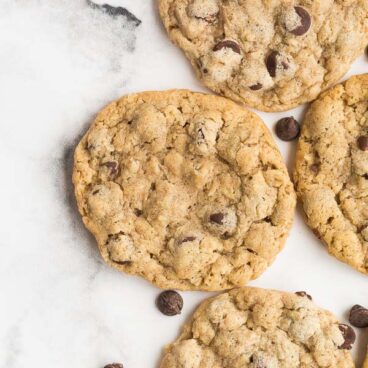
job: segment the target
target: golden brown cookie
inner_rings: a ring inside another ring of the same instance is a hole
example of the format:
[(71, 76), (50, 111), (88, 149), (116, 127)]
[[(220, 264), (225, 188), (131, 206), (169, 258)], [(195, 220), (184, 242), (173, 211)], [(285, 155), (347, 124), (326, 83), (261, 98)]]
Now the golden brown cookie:
[(368, 0), (352, 0), (348, 1), (332, 0), (299, 1), (285, 0), (158, 0), (161, 17), (171, 40), (183, 50), (190, 61), (199, 79), (208, 87), (218, 93), (264, 111), (283, 111), (315, 99), (321, 92), (329, 87), (345, 74), (351, 64), (368, 43)]
[(253, 113), (224, 98), (187, 91), (174, 90), (165, 92), (148, 92), (126, 96), (106, 107), (98, 116), (76, 149), (73, 179), (78, 206), (86, 226), (95, 236), (104, 261), (121, 271), (141, 276), (162, 288), (221, 290), (244, 284), (260, 275), (271, 263), (282, 248), (292, 223), (295, 203), (295, 194), (282, 158), (263, 122)]
[(167, 347), (160, 368), (302, 368), (355, 368), (352, 358), (348, 351), (356, 339), (352, 327), (341, 323), (329, 312), (319, 308), (310, 300), (310, 296), (302, 292), (294, 294), (276, 291), (251, 288), (239, 288), (204, 301), (197, 310), (176, 341)]
[(351, 77), (347, 82), (338, 85), (323, 94), (312, 104), (305, 117), (299, 142), (296, 159), (296, 166), (294, 175), (297, 193), (303, 204), (308, 224), (327, 246), (329, 252), (337, 258), (364, 273), (368, 273), (368, 74)]

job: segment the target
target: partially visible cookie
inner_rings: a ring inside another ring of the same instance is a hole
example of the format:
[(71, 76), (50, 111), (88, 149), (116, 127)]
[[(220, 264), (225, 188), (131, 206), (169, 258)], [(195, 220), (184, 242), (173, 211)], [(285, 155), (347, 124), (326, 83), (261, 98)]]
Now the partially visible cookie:
[(305, 295), (253, 288), (239, 288), (207, 300), (200, 305), (189, 323), (185, 325), (180, 337), (172, 344), (167, 347), (160, 368), (167, 368), (354, 368), (352, 357), (348, 351), (356, 339), (352, 327), (341, 323), (329, 312), (319, 308)]
[(308, 223), (315, 233), (327, 246), (329, 252), (337, 258), (364, 273), (368, 274), (368, 74), (351, 77), (347, 82), (338, 85), (323, 94), (312, 104), (305, 117), (296, 157), (296, 166), (294, 176), (298, 196), (302, 202)]
[(295, 193), (281, 156), (263, 122), (253, 113), (224, 98), (185, 91), (148, 92), (126, 96), (106, 107), (98, 116), (76, 149), (73, 179), (78, 206), (86, 226), (96, 237), (102, 256), (107, 263), (121, 271), (141, 276), (162, 288), (218, 290), (244, 284), (260, 275), (272, 262), (282, 248), (292, 223), (295, 204)]
[(367, 350), (367, 354), (364, 364), (363, 363), (363, 368), (368, 368), (368, 347)]
[(158, 0), (161, 17), (171, 40), (183, 50), (193, 66), (197, 75), (207, 87), (218, 93), (264, 111), (279, 111), (286, 110), (313, 99), (343, 76), (357, 56), (362, 53), (368, 41), (368, 0), (351, 0), (347, 1), (329, 0), (306, 1), (266, 0), (239, 0), (235, 1), (221, 0)]

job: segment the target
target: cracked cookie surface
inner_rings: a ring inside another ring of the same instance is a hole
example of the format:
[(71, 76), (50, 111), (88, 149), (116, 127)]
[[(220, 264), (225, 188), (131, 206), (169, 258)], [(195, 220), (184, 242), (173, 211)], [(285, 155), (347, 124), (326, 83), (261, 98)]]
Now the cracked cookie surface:
[(354, 363), (347, 349), (353, 340), (354, 333), (350, 326), (339, 323), (331, 313), (316, 306), (305, 293), (294, 294), (276, 291), (253, 288), (239, 288), (204, 301), (195, 312), (190, 322), (184, 326), (182, 333), (176, 341), (167, 347), (160, 368), (167, 368), (340, 368), (354, 368)]
[(186, 91), (147, 92), (125, 96), (107, 106), (98, 116), (76, 149), (73, 179), (79, 210), (86, 226), (96, 237), (102, 256), (107, 263), (121, 271), (141, 276), (162, 288), (219, 290), (241, 285), (258, 276), (269, 266), (282, 248), (293, 219), (295, 203), (295, 193), (282, 158), (267, 129), (258, 116), (224, 98)]
[(329, 252), (337, 258), (364, 273), (368, 274), (368, 74), (351, 77), (347, 82), (338, 85), (323, 94), (312, 104), (305, 117), (298, 146), (294, 176), (298, 196), (302, 201), (308, 224), (314, 231), (326, 244)]
[(328, 0), (306, 1), (276, 0), (158, 0), (161, 17), (171, 40), (183, 50), (202, 82), (209, 88), (232, 99), (264, 111), (283, 111), (316, 98), (320, 92), (328, 88), (346, 73), (350, 65), (363, 50), (368, 40), (368, 0)]

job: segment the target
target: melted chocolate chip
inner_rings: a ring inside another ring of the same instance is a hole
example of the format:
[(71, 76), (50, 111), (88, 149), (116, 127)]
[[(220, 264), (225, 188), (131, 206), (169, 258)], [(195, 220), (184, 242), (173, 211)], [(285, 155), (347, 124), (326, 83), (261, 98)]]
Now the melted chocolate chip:
[(209, 220), (214, 223), (221, 225), (223, 224), (223, 219), (224, 221), (225, 215), (222, 213), (214, 213), (209, 216)]
[(364, 151), (368, 150), (368, 136), (360, 136), (357, 141), (358, 146), (360, 150)]
[(303, 35), (308, 32), (309, 29), (311, 25), (311, 18), (309, 14), (304, 8), (297, 6), (294, 8), (300, 19), (300, 26), (297, 27), (291, 30), (288, 30), (293, 34), (299, 36)]
[(267, 56), (266, 61), (266, 67), (271, 77), (275, 77), (276, 76), (277, 62), (277, 57), (280, 55), (279, 52), (275, 51), (271, 51), (271, 53)]
[(365, 308), (359, 305), (355, 305), (350, 309), (349, 322), (354, 326), (360, 328), (364, 328), (368, 327), (368, 309)]
[(181, 242), (182, 243), (188, 242), (192, 242), (192, 241), (196, 240), (196, 237), (192, 236), (188, 236), (184, 238)]
[(168, 316), (173, 316), (181, 313), (181, 311), (183, 307), (183, 300), (179, 293), (173, 290), (168, 290), (163, 292), (157, 297), (156, 304), (159, 310), (164, 314)]
[(301, 297), (306, 297), (310, 300), (312, 300), (312, 297), (304, 291), (297, 291), (299, 292), (295, 292), (295, 294)]
[(112, 175), (116, 175), (118, 173), (119, 169), (119, 165), (117, 161), (108, 161), (103, 163), (100, 165), (107, 167)]
[(295, 139), (299, 136), (300, 132), (300, 127), (298, 122), (292, 117), (287, 117), (280, 119), (276, 124), (276, 133), (279, 138), (284, 141), (291, 141)]
[(257, 83), (255, 84), (250, 86), (249, 88), (254, 91), (260, 90), (263, 86), (261, 83)]
[(354, 330), (349, 326), (345, 324), (339, 324), (339, 328), (342, 333), (344, 339), (344, 343), (338, 347), (340, 348), (338, 349), (350, 350), (355, 341), (356, 337)]
[(113, 363), (111, 364), (105, 365), (104, 368), (124, 368), (123, 365), (124, 364), (117, 363)]
[(235, 41), (229, 40), (223, 40), (214, 46), (213, 51), (218, 51), (224, 48), (228, 48), (232, 49), (233, 52), (240, 54), (241, 52), (240, 47)]

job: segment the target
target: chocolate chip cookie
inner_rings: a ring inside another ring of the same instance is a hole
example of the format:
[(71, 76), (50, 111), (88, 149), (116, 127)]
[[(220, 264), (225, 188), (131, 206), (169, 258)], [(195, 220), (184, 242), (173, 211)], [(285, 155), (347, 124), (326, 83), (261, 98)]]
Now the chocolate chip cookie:
[(179, 368), (183, 367), (198, 368), (318, 368), (354, 368), (354, 363), (349, 352), (355, 340), (355, 333), (351, 327), (341, 323), (329, 312), (319, 308), (306, 296), (282, 292), (252, 288), (239, 288), (207, 300), (201, 304), (188, 324), (184, 326), (183, 332), (175, 342), (167, 347), (160, 368)]
[(312, 100), (344, 75), (357, 56), (362, 53), (368, 41), (368, 0), (353, 0), (347, 1), (329, 0), (307, 1), (265, 0), (235, 0), (158, 0), (161, 17), (171, 40), (183, 50), (193, 66), (197, 75), (207, 87), (218, 93), (264, 111), (283, 111)]
[(215, 290), (228, 289), (235, 285), (242, 285), (261, 274), (271, 263), (282, 248), (292, 222), (295, 203), (295, 193), (280, 154), (263, 122), (253, 113), (224, 98), (185, 91), (174, 90), (165, 92), (148, 92), (126, 96), (106, 107), (98, 116), (76, 149), (73, 180), (79, 209), (86, 227), (94, 234), (104, 260), (118, 270), (141, 276), (162, 288)]
[(367, 140), (368, 132), (368, 74), (351, 77), (347, 82), (338, 85), (321, 95), (311, 106), (305, 117), (297, 152), (296, 165), (294, 176), (298, 195), (302, 202), (309, 226), (313, 229), (315, 233), (327, 246), (329, 252), (337, 258), (364, 273), (368, 273), (368, 148)]

